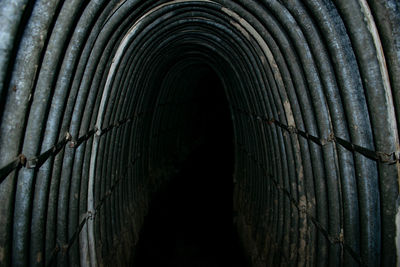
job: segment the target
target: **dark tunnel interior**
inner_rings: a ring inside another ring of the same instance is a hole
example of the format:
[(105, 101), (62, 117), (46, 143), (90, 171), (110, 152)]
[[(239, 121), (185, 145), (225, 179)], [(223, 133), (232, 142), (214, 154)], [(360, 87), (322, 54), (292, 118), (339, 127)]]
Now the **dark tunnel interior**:
[(396, 0), (0, 0), (0, 266), (100, 266), (238, 266), (254, 267), (277, 266), (400, 266), (400, 43), (400, 2)]
[(177, 165), (175, 171), (170, 179), (152, 198), (149, 208), (149, 213), (145, 217), (142, 231), (135, 252), (133, 266), (246, 266), (246, 261), (233, 224), (234, 213), (233, 208), (233, 174), (234, 168), (233, 127), (224, 88), (216, 73), (209, 69), (205, 71), (194, 68), (193, 72), (205, 72), (198, 81), (191, 81), (188, 85), (187, 90), (195, 90), (198, 95), (192, 104), (196, 111), (191, 119), (195, 122), (195, 130), (197, 140), (201, 140), (193, 151)]

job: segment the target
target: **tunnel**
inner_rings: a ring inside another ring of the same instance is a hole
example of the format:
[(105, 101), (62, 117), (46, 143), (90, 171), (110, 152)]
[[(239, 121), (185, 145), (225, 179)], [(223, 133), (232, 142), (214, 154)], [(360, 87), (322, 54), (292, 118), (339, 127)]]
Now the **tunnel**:
[[(1, 0), (0, 9), (0, 266), (365, 266), (400, 266), (400, 155), (398, 125), (400, 121), (400, 2), (394, 0), (133, 0)], [(192, 254), (199, 259), (186, 261)], [(167, 263), (174, 254), (176, 262)]]

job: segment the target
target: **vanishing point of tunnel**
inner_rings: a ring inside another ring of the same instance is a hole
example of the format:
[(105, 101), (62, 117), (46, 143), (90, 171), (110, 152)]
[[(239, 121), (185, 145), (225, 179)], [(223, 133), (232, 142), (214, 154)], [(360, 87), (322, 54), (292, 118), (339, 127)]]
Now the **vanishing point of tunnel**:
[(331, 266), (400, 266), (400, 148), (399, 144), (400, 106), (400, 1), (394, 0), (0, 0), (0, 266), (171, 266), (198, 267)]

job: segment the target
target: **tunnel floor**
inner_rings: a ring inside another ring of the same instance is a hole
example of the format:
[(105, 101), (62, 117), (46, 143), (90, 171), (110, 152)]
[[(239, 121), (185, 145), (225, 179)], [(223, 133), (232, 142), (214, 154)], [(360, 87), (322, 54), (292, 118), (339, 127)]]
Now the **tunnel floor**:
[[(232, 162), (226, 159), (222, 153), (215, 153), (218, 149), (207, 146), (203, 146), (192, 155), (185, 163), (178, 175), (172, 179), (171, 183), (158, 194), (152, 203), (141, 234), (137, 248), (134, 266), (246, 266), (244, 258), (233, 226), (232, 205)], [(210, 149), (214, 149), (214, 153), (210, 153)]]

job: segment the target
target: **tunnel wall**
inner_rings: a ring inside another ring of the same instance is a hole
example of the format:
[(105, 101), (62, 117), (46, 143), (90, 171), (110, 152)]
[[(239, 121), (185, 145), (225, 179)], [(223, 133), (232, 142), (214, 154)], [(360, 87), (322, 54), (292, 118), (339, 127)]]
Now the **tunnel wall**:
[(124, 265), (130, 262), (151, 196), (168, 178), (176, 163), (201, 141), (194, 114), (207, 106), (193, 85), (212, 69), (223, 83), (234, 127), (235, 160), (234, 193), (235, 221), (248, 257), (254, 266), (296, 265), (399, 266), (400, 237), (399, 192), (399, 155), (398, 126), (400, 115), (400, 20), (399, 3), (394, 0), (268, 0), (258, 1), (200, 0), (151, 1), (129, 0), (67, 0), (2, 0), (0, 7), (0, 175), (0, 262), (1, 266), (84, 265)]

